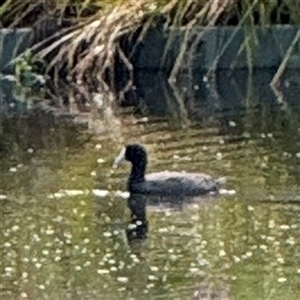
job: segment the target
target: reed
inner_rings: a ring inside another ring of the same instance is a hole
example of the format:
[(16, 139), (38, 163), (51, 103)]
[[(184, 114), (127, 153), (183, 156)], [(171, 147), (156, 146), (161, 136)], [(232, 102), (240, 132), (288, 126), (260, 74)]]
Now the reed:
[[(188, 63), (187, 59), (195, 50), (188, 42), (193, 28), (200, 25), (206, 27), (213, 25), (233, 25), (245, 28), (245, 40), (241, 50), (246, 49), (249, 67), (251, 71), (252, 55), (257, 44), (256, 33), (256, 25), (266, 26), (273, 24), (299, 24), (300, 18), (300, 2), (296, 0), (222, 0), (218, 1), (210, 0), (88, 0), (35, 0), (6, 0), (0, 8), (0, 17), (3, 27), (33, 26), (32, 19), (38, 15), (37, 22), (48, 16), (52, 16), (58, 20), (72, 19), (72, 26), (62, 28), (52, 36), (45, 39), (33, 46), (32, 50), (35, 55), (47, 61), (46, 71), (56, 75), (55, 82), (59, 82), (61, 71), (66, 74), (68, 81), (82, 87), (88, 87), (88, 94), (92, 91), (100, 92), (112, 90), (107, 81), (108, 74), (113, 74), (116, 58), (120, 59), (128, 72), (128, 80), (119, 96), (123, 94), (131, 88), (133, 83), (133, 69), (130, 54), (126, 53), (121, 45), (121, 41), (124, 36), (129, 40), (133, 38), (136, 43), (142, 40), (143, 36), (150, 26), (155, 26), (158, 20), (163, 20), (165, 28), (180, 28), (184, 30), (185, 36), (178, 56), (170, 74), (170, 83), (175, 82), (179, 73)], [(168, 52), (168, 47), (172, 46), (172, 34), (166, 45), (165, 55), (162, 59), (162, 64)], [(197, 41), (201, 38), (203, 31), (196, 36)]]

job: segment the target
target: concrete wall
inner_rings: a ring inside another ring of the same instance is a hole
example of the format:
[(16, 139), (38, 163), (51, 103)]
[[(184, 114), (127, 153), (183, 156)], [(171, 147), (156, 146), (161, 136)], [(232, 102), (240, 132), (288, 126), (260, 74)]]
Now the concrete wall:
[[(244, 29), (233, 27), (213, 27), (211, 28), (195, 27), (188, 42), (194, 44), (196, 51), (190, 61), (193, 63), (193, 67), (208, 70), (213, 67), (217, 59), (217, 69), (244, 68), (248, 68), (247, 55), (246, 50), (240, 51), (244, 41)], [(138, 46), (133, 59), (135, 68), (143, 70), (148, 69), (158, 69), (162, 68), (161, 61), (169, 38), (170, 45), (170, 49), (167, 53), (165, 62), (162, 67), (169, 70), (172, 66), (179, 52), (185, 34), (179, 30), (173, 31), (163, 31), (162, 28), (154, 28), (149, 31), (141, 45)], [(285, 26), (280, 25), (268, 27), (257, 27), (256, 34), (257, 47), (255, 49), (253, 59), (253, 66), (257, 68), (278, 68), (293, 40), (300, 26)], [(300, 68), (300, 42), (299, 42), (289, 63), (290, 68)], [(197, 36), (202, 35), (197, 42)]]
[[(200, 75), (215, 66), (217, 70), (238, 69), (246, 69), (248, 65), (246, 53), (245, 49), (240, 51), (244, 41), (244, 30), (233, 27), (215, 27), (209, 28), (195, 27), (192, 32), (189, 39), (189, 44), (193, 44), (195, 48), (194, 54), (189, 56), (189, 63), (192, 68), (193, 75), (199, 73), (199, 79), (197, 84), (200, 84)], [(162, 27), (158, 26), (149, 30), (144, 39), (136, 48), (132, 59), (136, 74), (136, 87), (143, 93), (148, 90), (156, 89), (149, 84), (149, 77), (153, 77), (159, 70), (163, 71), (170, 71), (175, 62), (184, 39), (184, 32), (179, 29), (164, 31)], [(253, 61), (253, 66), (257, 68), (271, 69), (276, 70), (280, 64), (297, 33), (300, 28), (300, 26), (278, 26), (268, 27), (257, 27), (256, 35), (257, 39), (257, 47), (254, 52)], [(29, 46), (31, 29), (24, 29), (0, 29), (0, 74), (12, 74), (14, 71), (9, 62)], [(5, 107), (10, 108), (11, 102), (17, 102), (13, 95), (13, 91), (14, 87), (12, 82), (0, 76), (0, 104), (3, 109)], [(300, 47), (298, 43), (289, 62), (288, 67), (293, 69), (300, 68)], [(159, 85), (161, 80), (157, 80), (154, 84)], [(154, 102), (158, 95), (153, 93)], [(118, 75), (122, 78), (124, 74)], [(169, 50), (166, 52), (166, 46)], [(161, 59), (165, 56), (165, 60)], [(218, 64), (214, 64), (217, 60)]]
[[(233, 67), (238, 68), (246, 68), (247, 64), (246, 51), (239, 52), (244, 40), (244, 30), (240, 29), (236, 30), (236, 27), (213, 27), (209, 29), (201, 27), (195, 27), (189, 40), (189, 43), (194, 43), (196, 48), (195, 57), (192, 57), (196, 67), (207, 69), (211, 68), (219, 56), (218, 69), (224, 69)], [(163, 31), (162, 27), (157, 27), (150, 30), (141, 44), (137, 48), (133, 60), (136, 69), (168, 69), (173, 65), (183, 41), (184, 33), (178, 29), (174, 30)], [(278, 68), (278, 67), (295, 36), (300, 26), (285, 26), (280, 25), (268, 27), (257, 27), (257, 47), (254, 53), (253, 62), (254, 67), (263, 68)], [(32, 30), (26, 28), (22, 29), (0, 29), (0, 72), (5, 73), (10, 73), (14, 70), (9, 66), (9, 62), (29, 46), (29, 36)], [(298, 47), (294, 53), (290, 67), (300, 68), (300, 48)], [(166, 59), (163, 64), (162, 59), (168, 42), (170, 42), (169, 49), (166, 54)], [(197, 41), (198, 34), (202, 34), (202, 37)], [(225, 49), (226, 44), (231, 38), (232, 40)]]
[(29, 37), (31, 33), (31, 29), (23, 28), (25, 29), (1, 29), (0, 32), (0, 73), (13, 74), (13, 68), (9, 64), (14, 58), (25, 50), (29, 45)]

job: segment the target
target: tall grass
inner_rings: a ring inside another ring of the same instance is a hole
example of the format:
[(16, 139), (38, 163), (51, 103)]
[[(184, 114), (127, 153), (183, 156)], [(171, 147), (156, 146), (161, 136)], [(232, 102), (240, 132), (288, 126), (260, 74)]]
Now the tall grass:
[[(241, 50), (246, 49), (249, 68), (251, 69), (253, 49), (257, 46), (256, 25), (267, 25), (279, 23), (299, 24), (300, 16), (300, 2), (295, 0), (164, 0), (37, 0), (6, 0), (0, 9), (0, 17), (3, 26), (11, 27), (22, 26), (32, 26), (33, 18), (38, 21), (49, 16), (54, 17), (59, 23), (64, 19), (73, 19), (72, 26), (67, 28), (62, 28), (53, 35), (33, 46), (32, 51), (40, 58), (44, 59), (48, 62), (46, 71), (54, 74), (54, 82), (58, 85), (62, 74), (67, 77), (67, 81), (76, 85), (90, 100), (90, 92), (112, 92), (111, 87), (108, 83), (107, 78), (113, 76), (117, 56), (128, 71), (128, 81), (118, 96), (121, 96), (132, 87), (134, 79), (130, 53), (125, 52), (120, 42), (122, 37), (126, 36), (129, 40), (134, 37), (135, 44), (140, 42), (148, 28), (156, 24), (158, 19), (164, 23), (164, 28), (180, 28), (184, 30), (184, 37), (180, 51), (170, 74), (170, 82), (176, 91), (176, 79), (181, 70), (189, 64), (189, 58), (195, 55), (196, 46), (206, 28), (213, 25), (234, 25), (245, 28), (245, 40)], [(174, 37), (170, 34), (169, 40), (165, 46), (165, 54), (162, 58), (162, 65), (168, 53), (168, 47), (172, 47), (172, 41)], [(190, 43), (191, 35), (196, 33), (191, 29), (201, 24), (205, 28), (198, 32), (192, 43)]]

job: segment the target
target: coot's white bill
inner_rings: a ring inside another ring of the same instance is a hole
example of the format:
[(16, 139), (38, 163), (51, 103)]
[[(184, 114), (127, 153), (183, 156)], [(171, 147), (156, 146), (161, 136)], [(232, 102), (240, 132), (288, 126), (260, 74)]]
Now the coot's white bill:
[(115, 159), (114, 163), (113, 164), (113, 168), (117, 168), (120, 163), (125, 160), (125, 157), (126, 149), (127, 148), (123, 147), (120, 153)]

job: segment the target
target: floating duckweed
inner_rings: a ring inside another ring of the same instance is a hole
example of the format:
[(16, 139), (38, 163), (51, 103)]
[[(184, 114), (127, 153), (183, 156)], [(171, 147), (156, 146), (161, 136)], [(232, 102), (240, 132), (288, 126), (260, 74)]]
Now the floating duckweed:
[(249, 252), (245, 252), (247, 253), (245, 254), (247, 257), (251, 257), (252, 256), (252, 252), (251, 251), (247, 251)]
[(87, 267), (91, 265), (91, 262), (90, 261), (86, 261), (84, 264), (84, 267)]
[(274, 220), (270, 220), (268, 226), (270, 229), (274, 228), (275, 226), (275, 224)]
[(170, 260), (175, 261), (178, 259), (178, 256), (177, 256), (173, 254), (169, 255)]
[(152, 288), (155, 286), (154, 283), (149, 283), (151, 284), (147, 284), (146, 287), (147, 289), (151, 289)]
[(167, 233), (168, 231), (168, 229), (166, 228), (159, 228), (158, 231), (160, 233)]
[(107, 238), (112, 236), (111, 232), (104, 232), (103, 235), (104, 237), (108, 237)]
[(118, 276), (117, 281), (123, 283), (127, 283), (129, 281), (128, 277), (119, 277)]
[(72, 238), (72, 234), (70, 233), (66, 233), (65, 231), (64, 236), (65, 238), (70, 239)]
[(54, 222), (58, 222), (59, 223), (63, 221), (63, 217), (62, 216), (58, 216), (52, 219)]
[(280, 257), (278, 257), (277, 260), (279, 263), (284, 264), (285, 260), (284, 262), (284, 258)]
[(98, 165), (99, 164), (102, 164), (106, 161), (104, 159), (100, 158), (98, 159), (97, 160)]
[(47, 255), (49, 254), (49, 251), (47, 250), (42, 250), (42, 254), (46, 256)]
[(280, 277), (280, 279), (279, 277), (277, 281), (280, 283), (283, 283), (287, 281), (288, 280), (284, 277)]
[(38, 269), (40, 269), (42, 265), (40, 264), (42, 263), (37, 262), (36, 264), (35, 262), (35, 267)]
[(122, 261), (119, 262), (119, 267), (118, 265), (119, 270), (123, 269), (125, 265), (126, 264)]
[(52, 229), (47, 229), (45, 232), (46, 235), (52, 235), (56, 232)]
[(101, 275), (102, 274), (109, 274), (109, 270), (105, 269), (99, 269), (98, 268), (97, 273)]
[(287, 244), (294, 245), (295, 244), (295, 240), (294, 237), (289, 237), (286, 241)]
[(111, 259), (107, 261), (109, 262), (107, 263), (112, 264), (116, 264), (116, 261), (113, 259)]
[(223, 156), (221, 152), (218, 152), (216, 155), (216, 159), (218, 160), (222, 160)]
[(280, 225), (279, 228), (283, 230), (287, 230), (291, 228), (290, 227), (289, 225), (282, 224), (284, 225)]
[(238, 263), (242, 260), (240, 258), (234, 255), (233, 258), (235, 263)]
[(17, 225), (15, 225), (10, 229), (15, 232), (19, 230), (21, 228)]
[(169, 211), (165, 211), (165, 213), (164, 213), (166, 217), (169, 217), (173, 214)]
[(259, 245), (259, 248), (263, 250), (267, 250), (267, 245), (261, 244), (263, 245)]
[(200, 269), (193, 267), (188, 270), (192, 273), (197, 273), (200, 271), (198, 270)]
[(139, 258), (137, 256), (133, 256), (135, 257), (132, 257), (133, 262), (137, 264), (138, 263), (140, 262)]
[(5, 267), (5, 272), (7, 273), (11, 273), (13, 270), (13, 268), (11, 267)]
[(254, 211), (254, 207), (250, 205), (248, 205), (248, 211)]

